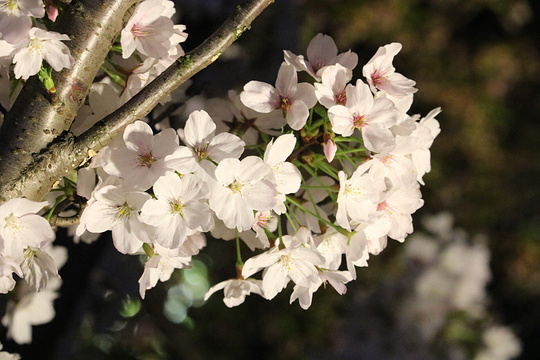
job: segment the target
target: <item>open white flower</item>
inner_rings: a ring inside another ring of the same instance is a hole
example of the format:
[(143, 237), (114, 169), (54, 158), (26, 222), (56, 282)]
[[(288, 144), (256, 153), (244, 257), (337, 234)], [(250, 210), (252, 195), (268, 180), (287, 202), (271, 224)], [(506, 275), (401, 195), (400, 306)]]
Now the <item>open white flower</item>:
[(100, 233), (111, 230), (114, 244), (118, 251), (125, 254), (131, 254), (135, 253), (140, 249), (144, 242), (151, 242), (152, 237), (152, 228), (142, 222), (139, 212), (145, 203), (152, 197), (147, 193), (138, 191), (124, 192), (120, 186), (111, 185), (107, 185), (95, 192), (93, 197), (94, 199), (84, 211), (81, 220), (81, 224), (85, 225), (88, 231), (94, 233)]
[(259, 158), (254, 156), (249, 156), (242, 160), (228, 158), (223, 160), (217, 167), (215, 172), (216, 182), (211, 184), (211, 195), (209, 199), (210, 206), (215, 212), (218, 218), (222, 220), (228, 228), (234, 229), (236, 227), (240, 231), (244, 231), (250, 229), (254, 222), (254, 210), (263, 211), (269, 210), (275, 205), (277, 193), (276, 185), (265, 179), (271, 174), (272, 169)]
[(328, 115), (331, 122), (333, 131), (344, 136), (351, 136), (356, 128), (361, 131), (365, 147), (370, 150), (378, 153), (394, 146), (395, 142), (394, 136), (389, 128), (396, 124), (397, 118), (397, 111), (395, 105), (391, 100), (384, 98), (373, 99), (373, 96), (368, 86), (359, 79), (355, 86), (349, 84), (346, 89), (347, 105), (333, 105), (328, 111)]
[(0, 31), (2, 38), (12, 44), (16, 44), (23, 40), (28, 34), (32, 26), (32, 21), (31, 17), (38, 18), (42, 18), (45, 14), (45, 8), (42, 0), (0, 0)]
[(296, 55), (286, 50), (284, 52), (284, 57), (286, 62), (294, 66), (297, 71), (307, 71), (315, 80), (320, 81), (323, 70), (326, 66), (333, 65), (337, 63), (351, 70), (355, 68), (358, 62), (358, 55), (350, 51), (338, 55), (338, 50), (334, 41), (330, 36), (320, 33), (319, 32), (310, 42), (307, 49), (307, 59), (305, 59), (303, 55)]
[(371, 89), (375, 93), (379, 89), (393, 96), (403, 97), (416, 92), (415, 81), (409, 79), (399, 73), (396, 73), (392, 63), (394, 56), (401, 50), (402, 46), (400, 43), (392, 43), (379, 48), (375, 55), (373, 57), (363, 68), (363, 74), (366, 78)]
[(280, 68), (276, 81), (275, 88), (267, 83), (256, 81), (251, 81), (244, 86), (244, 91), (240, 94), (240, 98), (243, 104), (256, 111), (263, 113), (270, 113), (275, 110), (280, 109), (284, 118), (292, 129), (299, 130), (305, 125), (309, 114), (309, 109), (313, 107), (317, 102), (313, 85), (306, 83), (298, 83), (297, 74), (295, 68), (291, 65), (283, 63)]
[(108, 174), (120, 177), (124, 179), (123, 186), (125, 190), (131, 189), (142, 190), (146, 190), (152, 186), (157, 179), (170, 169), (169, 160), (175, 158), (170, 156), (165, 160), (166, 156), (172, 154), (178, 148), (179, 140), (176, 132), (172, 129), (166, 129), (154, 136), (151, 127), (147, 124), (141, 121), (137, 121), (127, 126), (123, 135), (124, 144), (111, 148), (110, 160), (104, 164), (103, 168)]
[(27, 39), (16, 46), (20, 49), (14, 52), (13, 62), (15, 63), (14, 72), (16, 78), (28, 79), (29, 77), (38, 73), (44, 60), (56, 71), (60, 71), (64, 68), (70, 68), (74, 61), (67, 46), (61, 42), (71, 39), (66, 35), (55, 32), (47, 31), (37, 28), (32, 28), (29, 32)]
[(30, 246), (36, 248), (41, 248), (49, 243), (54, 239), (55, 235), (48, 221), (37, 214), (41, 209), (47, 205), (47, 202), (37, 202), (21, 198), (16, 198), (6, 202), (0, 206), (0, 253), (5, 256), (9, 256), (17, 261), (22, 262), (24, 258), (23, 251), (26, 247)]
[(286, 161), (293, 151), (296, 144), (296, 137), (292, 134), (286, 134), (279, 137), (275, 140), (271, 140), (266, 149), (264, 154), (263, 161), (271, 167), (273, 174), (273, 181), (275, 182), (278, 193), (277, 201), (273, 209), (278, 214), (283, 214), (286, 210), (284, 203), (285, 199), (285, 195), (297, 192), (300, 188), (302, 177), (300, 172), (294, 164)]
[(222, 289), (224, 290), (224, 297), (223, 302), (230, 308), (240, 305), (245, 301), (245, 297), (253, 293), (263, 296), (262, 281), (253, 279), (228, 279), (230, 280), (223, 281), (211, 287), (204, 296), (204, 300), (207, 301), (212, 294)]
[(185, 40), (188, 36), (183, 32), (185, 26), (175, 25), (170, 18), (174, 13), (174, 4), (172, 1), (160, 0), (146, 0), (139, 4), (132, 16), (121, 33), (122, 55), (125, 60), (137, 49), (140, 53), (153, 58), (167, 58), (172, 47)]
[(153, 190), (157, 199), (149, 199), (141, 209), (141, 220), (148, 224), (156, 227), (156, 234), (155, 241), (164, 247), (171, 249), (180, 247), (184, 242), (189, 234), (189, 230), (207, 232), (213, 227), (213, 218), (206, 200), (207, 196), (205, 187), (198, 176), (188, 174), (181, 178), (173, 172), (167, 172), (164, 176), (160, 177), (154, 185)]

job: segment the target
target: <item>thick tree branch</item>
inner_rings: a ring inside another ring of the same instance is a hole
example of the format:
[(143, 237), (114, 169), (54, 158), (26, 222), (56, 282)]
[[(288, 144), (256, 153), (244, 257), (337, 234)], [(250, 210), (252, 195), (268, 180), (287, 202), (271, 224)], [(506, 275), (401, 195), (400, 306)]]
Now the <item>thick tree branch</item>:
[(36, 75), (31, 77), (26, 83), (13, 106), (7, 114), (0, 131), (0, 203), (14, 196), (5, 194), (5, 188), (14, 182), (19, 181), (21, 174), (35, 159), (36, 155), (42, 152), (61, 134), (69, 129), (86, 94), (111, 47), (112, 43), (122, 27), (124, 15), (129, 8), (142, 0), (82, 0), (66, 6), (66, 11), (59, 20), (55, 31), (69, 35), (71, 40), (66, 42), (75, 61), (71, 69), (65, 69), (52, 75), (56, 89), (56, 94), (48, 94)]
[(7, 184), (0, 184), (0, 202), (15, 197), (25, 197), (30, 199), (39, 200), (47, 193), (54, 182), (90, 158), (90, 154), (98, 151), (129, 124), (147, 115), (160, 101), (192, 76), (212, 63), (249, 27), (251, 23), (273, 0), (252, 0), (244, 5), (237, 7), (235, 13), (213, 34), (195, 49), (182, 57), (119, 109), (103, 119), (82, 135), (76, 139), (68, 132), (63, 133), (48, 149), (38, 156), (34, 160), (19, 177)]

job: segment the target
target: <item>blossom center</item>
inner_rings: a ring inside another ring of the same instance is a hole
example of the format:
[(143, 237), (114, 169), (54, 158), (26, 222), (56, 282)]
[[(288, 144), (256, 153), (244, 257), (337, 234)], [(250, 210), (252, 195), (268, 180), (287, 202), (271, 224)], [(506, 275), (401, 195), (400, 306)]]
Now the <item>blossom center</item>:
[(142, 24), (137, 23), (133, 25), (131, 29), (132, 34), (136, 37), (144, 37), (150, 35), (150, 33), (147, 28)]
[(151, 168), (152, 164), (157, 161), (150, 152), (146, 154), (139, 154), (138, 160), (140, 166), (144, 166), (150, 168)]
[(10, 214), (5, 220), (5, 224), (4, 228), (8, 228), (16, 230), (19, 230), (22, 225), (22, 221), (17, 217), (12, 214)]
[(392, 215), (395, 211), (385, 200), (377, 205), (377, 211), (383, 211), (387, 213), (388, 215)]
[(257, 225), (260, 227), (264, 228), (268, 228), (270, 224), (270, 222), (272, 218), (272, 214), (269, 212), (265, 212), (263, 213), (259, 213), (258, 217), (257, 218)]
[(232, 190), (233, 193), (242, 195), (242, 190), (243, 184), (238, 181), (239, 180), (235, 180), (230, 184), (229, 183), (228, 188)]
[(289, 111), (291, 106), (292, 106), (292, 103), (290, 99), (285, 97), (280, 96), (280, 107), (284, 112)]
[(382, 84), (385, 83), (388, 77), (389, 76), (385, 75), (381, 69), (377, 69), (374, 73), (371, 74), (371, 79), (374, 85), (377, 86)]
[(37, 38), (33, 38), (29, 43), (27, 47), (31, 49), (32, 50), (41, 50), (42, 46), (42, 42), (41, 40)]
[(335, 100), (338, 105), (345, 105), (347, 101), (346, 92), (344, 88), (342, 91), (338, 93), (335, 97)]
[(352, 118), (352, 123), (354, 127), (359, 129), (365, 127), (367, 124), (367, 120), (365, 115), (354, 115), (353, 120)]
[(19, 10), (18, 1), (19, 0), (8, 0), (3, 7), (7, 8), (9, 11), (14, 12), (14, 10)]
[(116, 215), (118, 221), (122, 222), (126, 222), (131, 217), (131, 213), (134, 209), (130, 207), (127, 203), (124, 203), (123, 205), (118, 208), (118, 211)]
[(174, 201), (169, 203), (171, 212), (173, 214), (177, 214), (181, 216), (183, 216), (183, 213), (185, 206), (184, 204), (177, 200)]
[(200, 161), (208, 157), (208, 151), (209, 143), (205, 144), (207, 145), (201, 146), (200, 146), (194, 149), (197, 156), (199, 160)]

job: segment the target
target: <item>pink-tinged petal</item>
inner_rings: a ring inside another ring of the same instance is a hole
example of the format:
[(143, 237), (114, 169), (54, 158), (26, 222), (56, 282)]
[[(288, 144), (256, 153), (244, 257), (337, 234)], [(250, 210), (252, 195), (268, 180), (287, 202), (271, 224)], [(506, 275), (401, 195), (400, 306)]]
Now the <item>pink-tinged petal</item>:
[(156, 197), (161, 200), (166, 202), (175, 200), (181, 196), (183, 191), (182, 180), (176, 173), (168, 171), (162, 176), (158, 178), (158, 179), (153, 186), (153, 190)]
[(210, 206), (216, 213), (217, 217), (223, 221), (226, 227), (233, 229), (236, 227), (240, 232), (245, 231), (250, 229), (254, 221), (254, 215), (253, 210), (246, 205), (240, 195), (233, 194), (229, 191), (223, 192), (223, 196), (218, 199), (211, 196), (209, 200)]
[(204, 297), (204, 301), (207, 301), (210, 297), (212, 295), (216, 292), (221, 290), (227, 285), (228, 285), (231, 280), (227, 280), (219, 283), (211, 287), (206, 293)]
[(22, 224), (18, 230), (20, 233), (21, 239), (23, 244), (34, 247), (42, 247), (54, 239), (55, 235), (48, 221), (44, 218), (38, 215), (24, 215), (21, 219)]
[(274, 87), (266, 83), (257, 81), (251, 81), (244, 86), (244, 91), (240, 95), (241, 100), (244, 105), (258, 112), (264, 113), (268, 113), (280, 107), (280, 99), (279, 94)]
[(274, 142), (272, 141), (268, 144), (264, 154), (264, 162), (272, 167), (282, 162), (286, 161), (287, 157), (292, 153), (295, 147), (296, 143), (296, 137), (292, 134), (284, 134), (277, 138)]
[(262, 287), (265, 298), (269, 300), (273, 299), (287, 284), (289, 280), (288, 274), (279, 263), (274, 265), (270, 266), (264, 275), (263, 279), (263, 283)]
[(146, 201), (147, 201), (152, 198), (149, 193), (141, 192), (129, 192), (125, 194), (126, 203), (132, 208), (135, 209), (140, 210)]
[(195, 111), (190, 114), (188, 119), (184, 128), (184, 135), (187, 143), (193, 147), (205, 146), (211, 141), (214, 136), (216, 128), (216, 125), (206, 111), (202, 110), (198, 111)]
[(114, 87), (110, 84), (101, 82), (102, 83), (94, 83), (92, 86), (88, 96), (89, 103), (93, 113), (101, 116), (105, 116), (111, 113), (119, 107), (120, 103), (119, 96)]
[(0, 16), (0, 33), (2, 33), (2, 38), (8, 42), (15, 45), (22, 41), (28, 36), (29, 32), (32, 27), (32, 21), (30, 16), (22, 16), (8, 15), (4, 12), (2, 12), (2, 16)]
[(215, 176), (219, 183), (227, 186), (234, 181), (236, 176), (239, 171), (240, 165), (240, 160), (233, 158), (228, 158), (221, 161), (217, 167), (215, 171)]
[(108, 185), (103, 187), (96, 192), (94, 196), (97, 201), (111, 207), (119, 206), (125, 204), (125, 194), (121, 193), (119, 187), (112, 185)]
[(336, 63), (341, 65), (346, 68), (350, 70), (352, 70), (357, 66), (358, 62), (358, 55), (350, 50), (346, 52), (338, 55), (337, 55), (336, 59)]
[(279, 193), (286, 194), (296, 193), (300, 187), (302, 178), (299, 170), (294, 164), (287, 162), (283, 162), (273, 167), (275, 181), (277, 190)]
[(194, 152), (190, 149), (184, 146), (178, 146), (172, 154), (166, 156), (164, 159), (165, 164), (168, 169), (173, 169), (181, 174), (186, 174), (194, 171), (197, 165), (196, 156)]
[(170, 204), (167, 202), (162, 200), (150, 199), (145, 203), (141, 209), (141, 213), (140, 218), (145, 223), (156, 227), (161, 226), (162, 222), (167, 222), (172, 215)]
[(307, 71), (307, 69), (303, 55), (297, 55), (287, 50), (284, 50), (284, 59), (286, 63), (291, 65), (294, 66), (297, 71)]
[(374, 100), (373, 95), (370, 90), (369, 86), (358, 79), (355, 87), (348, 85), (346, 89), (347, 99), (347, 106), (351, 112), (357, 115), (366, 115), (370, 111), (373, 106)]
[(32, 49), (24, 48), (16, 53), (13, 59), (14, 64), (15, 62), (14, 72), (16, 78), (21, 78), (26, 81), (30, 76), (37, 74), (41, 66), (43, 58), (41, 52)]
[(315, 93), (319, 103), (328, 109), (334, 105), (336, 105), (335, 95), (330, 87), (320, 83), (316, 83), (314, 84), (315, 88)]
[(332, 129), (335, 133), (340, 134), (344, 136), (351, 136), (354, 130), (353, 121), (353, 116), (348, 108), (342, 105), (335, 105), (328, 110), (328, 114), (330, 121), (332, 125)]
[(251, 186), (246, 186), (246, 187), (242, 194), (244, 200), (247, 206), (253, 209), (260, 211), (264, 211), (272, 209), (272, 208), (275, 203), (275, 198), (277, 195), (277, 191), (274, 185), (267, 181), (261, 181), (256, 183)]
[(116, 218), (118, 214), (118, 209), (99, 202), (94, 202), (85, 209), (81, 218), (81, 223), (85, 223), (87, 231), (94, 233), (101, 233), (112, 229), (116, 222)]
[(150, 154), (152, 150), (153, 140), (153, 133), (151, 127), (143, 121), (137, 121), (127, 126), (124, 132), (123, 137), (127, 148), (142, 155)]
[(240, 161), (240, 166), (238, 172), (238, 176), (242, 182), (248, 183), (252, 183), (260, 180), (265, 177), (271, 173), (271, 168), (260, 158), (256, 156), (249, 156)]
[(317, 98), (315, 94), (315, 90), (314, 86), (308, 83), (301, 83), (297, 85), (297, 90), (291, 100), (294, 102), (302, 101), (308, 108), (314, 107), (317, 102)]
[(385, 152), (391, 150), (395, 145), (395, 139), (393, 135), (390, 130), (384, 128), (380, 128), (369, 126), (365, 126), (367, 127), (362, 128), (362, 136), (364, 143), (365, 147), (369, 150), (374, 152), (379, 153)]
[(58, 41), (48, 41), (42, 43), (43, 50), (42, 51), (43, 57), (52, 68), (56, 71), (60, 71), (64, 68), (71, 68), (72, 64), (74, 61), (73, 57), (70, 55), (69, 50), (66, 45)]
[(181, 216), (177, 215), (170, 218), (170, 220), (166, 223), (162, 223), (157, 229), (157, 235), (156, 241), (161, 245), (169, 249), (174, 249), (179, 247), (183, 244), (186, 239), (187, 233), (187, 229), (185, 224), (183, 220), (179, 217)]
[[(189, 174), (183, 176), (181, 180), (182, 182), (181, 199), (184, 204), (190, 203), (192, 201), (198, 202), (204, 200), (202, 199), (207, 198), (207, 193), (206, 189), (207, 187), (205, 183), (201, 181), (200, 177), (196, 175)], [(202, 190), (204, 186), (204, 191)]]
[(286, 63), (282, 63), (279, 70), (276, 82), (276, 88), (279, 93), (282, 97), (291, 97), (295, 94), (296, 90), (297, 83), (298, 83), (296, 70), (293, 66)]
[(376, 99), (368, 115), (368, 121), (370, 126), (375, 126), (380, 127), (389, 128), (396, 124), (397, 119), (399, 115), (395, 106), (393, 102), (388, 99), (380, 98)]
[(304, 102), (294, 102), (286, 114), (286, 119), (289, 126), (294, 130), (300, 130), (306, 123), (309, 116), (309, 110)]
[(214, 161), (220, 163), (223, 159), (230, 158), (239, 158), (244, 151), (245, 142), (241, 140), (238, 136), (225, 132), (217, 135), (213, 138), (209, 144), (208, 150), (208, 154), (210, 158)]
[(377, 87), (392, 96), (401, 97), (406, 96), (413, 93), (416, 93), (418, 89), (414, 88), (416, 82), (412, 80), (407, 78), (401, 74), (395, 72), (387, 78), (384, 82), (380, 83)]
[(120, 252), (124, 254), (133, 254), (137, 252), (141, 248), (143, 244), (141, 240), (136, 237), (131, 227), (130, 221), (116, 224), (112, 229), (112, 233), (113, 243), (116, 249)]
[(121, 32), (122, 57), (125, 59), (129, 58), (132, 55), (136, 48), (135, 38), (134, 37), (130, 30), (129, 31), (126, 26)]
[(333, 64), (338, 53), (337, 47), (334, 41), (330, 36), (319, 33), (312, 39), (308, 46), (307, 51), (307, 57), (310, 63), (312, 68), (315, 73), (324, 66)]
[(6, 217), (11, 213), (18, 217), (28, 214), (35, 214), (41, 211), (49, 203), (45, 202), (38, 202), (30, 200), (23, 198), (14, 198), (16, 199), (11, 199), (2, 205), (0, 207), (0, 217)]
[(163, 159), (168, 155), (172, 154), (179, 145), (179, 139), (177, 134), (174, 129), (169, 128), (162, 131), (157, 134), (153, 137), (152, 154), (156, 159)]
[(194, 230), (205, 232), (210, 231), (213, 225), (213, 220), (210, 209), (208, 204), (203, 202), (191, 202), (185, 209), (183, 214), (186, 224), (189, 229)]

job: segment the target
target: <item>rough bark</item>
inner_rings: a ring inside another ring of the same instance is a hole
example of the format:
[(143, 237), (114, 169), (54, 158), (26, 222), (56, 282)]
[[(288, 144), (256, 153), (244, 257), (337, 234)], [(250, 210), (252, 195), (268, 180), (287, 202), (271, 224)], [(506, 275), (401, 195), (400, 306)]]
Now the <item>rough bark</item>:
[(89, 89), (115, 38), (121, 29), (126, 11), (141, 0), (79, 0), (66, 6), (66, 11), (58, 21), (55, 31), (68, 35), (71, 40), (66, 42), (75, 61), (71, 69), (65, 69), (52, 75), (56, 89), (56, 94), (48, 94), (36, 75), (31, 77), (26, 83), (14, 104), (6, 115), (0, 131), (0, 182), (2, 186), (0, 193), (0, 203), (12, 197), (20, 197), (37, 198), (23, 193), (8, 195), (3, 189), (13, 187), (25, 170), (47, 146), (55, 141), (61, 134), (69, 129)]
[(162, 99), (195, 74), (216, 60), (245, 30), (249, 29), (251, 23), (273, 0), (252, 0), (244, 5), (237, 7), (235, 13), (213, 34), (199, 46), (182, 57), (119, 109), (103, 119), (82, 135), (76, 138), (69, 132), (65, 131), (38, 154), (34, 154), (31, 162), (18, 175), (0, 182), (0, 203), (16, 197), (24, 197), (34, 200), (40, 200), (49, 190), (54, 182), (89, 159), (91, 155), (98, 151), (129, 124), (147, 115)]

